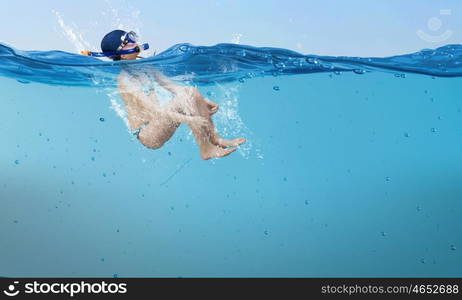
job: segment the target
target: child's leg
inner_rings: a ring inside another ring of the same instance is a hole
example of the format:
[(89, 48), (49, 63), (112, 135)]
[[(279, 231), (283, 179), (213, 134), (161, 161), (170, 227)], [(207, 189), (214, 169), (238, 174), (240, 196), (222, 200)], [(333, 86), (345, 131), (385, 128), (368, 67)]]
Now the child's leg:
[(157, 149), (163, 146), (173, 135), (178, 127), (179, 127), (180, 123), (176, 122), (172, 122), (171, 120), (160, 117), (152, 118), (147, 125), (142, 128), (139, 132), (138, 136), (138, 140), (145, 146), (151, 149)]
[(211, 142), (216, 145), (222, 147), (236, 147), (245, 142), (247, 140), (242, 137), (230, 140), (224, 139), (220, 137), (216, 131), (216, 129), (209, 112), (209, 105), (206, 99), (200, 96), (197, 96), (196, 101), (196, 107), (197, 105), (199, 115), (205, 118), (209, 121), (210, 126), (208, 128), (209, 133), (211, 137)]
[(230, 149), (225, 149), (212, 143), (211, 142), (209, 130), (203, 126), (199, 126), (195, 124), (191, 124), (190, 127), (195, 137), (200, 149), (200, 154), (202, 158), (206, 160), (215, 157), (223, 157), (228, 155), (237, 150), (236, 148)]

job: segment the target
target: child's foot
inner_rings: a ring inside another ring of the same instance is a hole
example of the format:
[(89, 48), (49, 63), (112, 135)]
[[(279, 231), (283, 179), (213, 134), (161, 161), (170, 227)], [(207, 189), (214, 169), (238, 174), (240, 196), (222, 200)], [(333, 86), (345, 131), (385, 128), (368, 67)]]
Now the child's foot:
[(215, 146), (208, 150), (201, 152), (201, 155), (202, 159), (207, 160), (215, 157), (217, 158), (226, 156), (237, 150), (236, 148), (232, 149), (225, 149)]
[(242, 137), (234, 139), (231, 140), (228, 140), (220, 138), (219, 138), (217, 142), (218, 142), (219, 146), (224, 147), (236, 147), (246, 142), (246, 139)]

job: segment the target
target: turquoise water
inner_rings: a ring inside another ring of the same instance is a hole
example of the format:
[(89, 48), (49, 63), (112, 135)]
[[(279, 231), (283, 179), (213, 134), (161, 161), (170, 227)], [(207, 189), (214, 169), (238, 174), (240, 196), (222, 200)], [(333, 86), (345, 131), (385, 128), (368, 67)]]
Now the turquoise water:
[(214, 117), (219, 132), (226, 137), (246, 136), (248, 141), (239, 151), (225, 158), (203, 162), (188, 128), (184, 124), (165, 146), (157, 150), (145, 148), (129, 134), (113, 80), (119, 69), (119, 65), (61, 52), (24, 52), (5, 46), (0, 49), (0, 65), (3, 111), (0, 129), (3, 145), (0, 149), (1, 178), (0, 257), (0, 276), (392, 276), (460, 276), (462, 239), (461, 234), (462, 160), (461, 47), (456, 45), (388, 58), (361, 58), (305, 56), (287, 50), (223, 44), (212, 47), (200, 47), (184, 44), (175, 46), (158, 56), (135, 63), (153, 65), (186, 84), (195, 84), (211, 99), (220, 104), (220, 110)]

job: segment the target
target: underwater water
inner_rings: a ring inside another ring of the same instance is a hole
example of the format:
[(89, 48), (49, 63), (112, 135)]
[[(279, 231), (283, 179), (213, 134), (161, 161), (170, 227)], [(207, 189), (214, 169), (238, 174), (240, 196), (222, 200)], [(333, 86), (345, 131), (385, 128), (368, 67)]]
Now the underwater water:
[(228, 157), (206, 161), (200, 159), (198, 147), (184, 123), (171, 140), (158, 150), (147, 149), (129, 134), (122, 103), (114, 86), (114, 79), (120, 70), (120, 64), (58, 51), (20, 51), (5, 45), (0, 45), (0, 84), (2, 91), (0, 201), (0, 276), (116, 276), (120, 277), (193, 276), (363, 277), (372, 276), (401, 277), (413, 276), (454, 277), (461, 275), (462, 255), (461, 217), (462, 213), (462, 71), (461, 67), (462, 45), (449, 45), (438, 49), (386, 58), (366, 58), (307, 56), (287, 50), (227, 44), (206, 47), (178, 44), (155, 57), (128, 63), (154, 66), (180, 82), (198, 86), (203, 93), (221, 106), (214, 118), (219, 133), (226, 137), (245, 136), (249, 141)]

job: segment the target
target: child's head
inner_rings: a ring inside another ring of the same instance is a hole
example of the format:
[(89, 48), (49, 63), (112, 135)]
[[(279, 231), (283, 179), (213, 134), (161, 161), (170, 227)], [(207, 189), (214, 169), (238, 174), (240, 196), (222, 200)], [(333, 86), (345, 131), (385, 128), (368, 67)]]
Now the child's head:
[(138, 36), (132, 31), (128, 32), (121, 30), (113, 30), (104, 36), (101, 42), (101, 47), (102, 51), (108, 53), (112, 53), (112, 55), (108, 55), (109, 58), (113, 60), (130, 60), (135, 59), (141, 50), (137, 42)]

